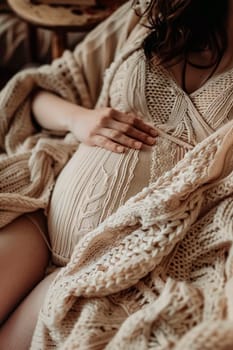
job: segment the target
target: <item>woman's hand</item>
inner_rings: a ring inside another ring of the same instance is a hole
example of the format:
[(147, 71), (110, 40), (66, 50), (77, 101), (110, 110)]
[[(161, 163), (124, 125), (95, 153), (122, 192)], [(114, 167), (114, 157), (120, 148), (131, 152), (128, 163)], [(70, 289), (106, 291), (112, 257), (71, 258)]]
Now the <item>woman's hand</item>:
[[(156, 130), (151, 126), (147, 124), (134, 114), (130, 113), (123, 113), (112, 108), (103, 108), (91, 110), (78, 107), (79, 111), (78, 115), (73, 114), (73, 116), (70, 120), (69, 129), (77, 138), (80, 141), (91, 146), (98, 146), (114, 152), (120, 153), (124, 152), (126, 148), (141, 149), (143, 145), (154, 145), (157, 134)], [(80, 113), (80, 109), (82, 109), (82, 113)]]
[(141, 149), (143, 145), (154, 145), (157, 134), (156, 130), (151, 126), (147, 124), (137, 116), (131, 113), (123, 113), (115, 109), (111, 108), (88, 109), (67, 101), (60, 97), (52, 93), (43, 90), (37, 92), (34, 97), (32, 105), (32, 110), (34, 117), (40, 126), (48, 130), (61, 131), (71, 131), (79, 141), (91, 146), (98, 146), (114, 152), (120, 153), (124, 152), (126, 148)]

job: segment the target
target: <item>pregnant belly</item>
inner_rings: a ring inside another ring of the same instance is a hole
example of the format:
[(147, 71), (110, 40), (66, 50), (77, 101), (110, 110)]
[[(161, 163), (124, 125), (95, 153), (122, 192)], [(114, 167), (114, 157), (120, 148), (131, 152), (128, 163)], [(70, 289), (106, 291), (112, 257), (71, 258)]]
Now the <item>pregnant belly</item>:
[(48, 216), (48, 225), (51, 243), (53, 250), (55, 263), (62, 265), (68, 261), (75, 245), (81, 237), (93, 229), (107, 217), (113, 213), (121, 205), (129, 198), (137, 193), (144, 187), (148, 185), (150, 176), (151, 150), (139, 151), (130, 150), (123, 154), (118, 154), (96, 147), (91, 147), (81, 144), (76, 152), (58, 177), (52, 196)]

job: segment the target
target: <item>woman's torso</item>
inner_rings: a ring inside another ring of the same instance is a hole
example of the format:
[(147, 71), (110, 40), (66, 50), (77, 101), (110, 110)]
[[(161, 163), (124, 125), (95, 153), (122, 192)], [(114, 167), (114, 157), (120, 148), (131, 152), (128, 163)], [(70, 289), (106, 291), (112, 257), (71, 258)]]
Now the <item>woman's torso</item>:
[(215, 84), (210, 82), (189, 96), (183, 92), (171, 77), (168, 72), (160, 67), (154, 67), (146, 63), (142, 51), (138, 50), (120, 65), (112, 81), (109, 91), (109, 105), (124, 112), (131, 111), (138, 113), (147, 121), (158, 127), (162, 132), (154, 147), (144, 147), (143, 151), (129, 150), (123, 154), (118, 154), (96, 147), (91, 147), (81, 144), (58, 178), (53, 193), (48, 214), (48, 221), (51, 244), (53, 248), (54, 262), (62, 265), (68, 261), (75, 245), (86, 233), (92, 230), (107, 217), (114, 212), (131, 197), (153, 182), (166, 171), (172, 168), (184, 155), (188, 148), (194, 145), (222, 124), (232, 117), (232, 101), (221, 114), (221, 109), (216, 107), (220, 105), (219, 95), (227, 95), (228, 89), (232, 99), (233, 74), (226, 73), (224, 77), (219, 77)]

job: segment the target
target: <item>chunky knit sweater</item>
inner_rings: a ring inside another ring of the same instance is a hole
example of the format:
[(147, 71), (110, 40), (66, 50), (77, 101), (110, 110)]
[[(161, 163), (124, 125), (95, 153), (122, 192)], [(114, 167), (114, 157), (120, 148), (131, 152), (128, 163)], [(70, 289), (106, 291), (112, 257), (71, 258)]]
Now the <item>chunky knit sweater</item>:
[[(0, 122), (0, 186), (0, 225), (5, 225), (19, 215), (40, 208), (48, 209), (52, 189), (59, 173), (78, 146), (77, 141), (70, 135), (56, 135), (47, 130), (40, 130), (31, 117), (31, 98), (35, 89), (39, 87), (52, 91), (69, 100), (87, 107), (104, 106), (114, 103), (113, 83), (120, 66), (131, 57), (135, 58), (135, 68), (130, 76), (142, 94), (135, 95), (132, 89), (125, 89), (119, 101), (124, 107), (127, 102), (130, 110), (137, 111), (156, 124), (159, 134), (153, 157), (150, 185), (128, 200), (93, 230), (85, 235), (76, 245), (70, 261), (57, 276), (48, 293), (40, 314), (30, 349), (177, 349), (231, 349), (233, 342), (233, 307), (232, 303), (233, 281), (232, 219), (233, 215), (233, 124), (232, 120), (233, 102), (233, 71), (229, 71), (213, 78), (199, 90), (190, 95), (185, 94), (163, 68), (151, 71), (140, 55), (140, 46), (146, 30), (141, 25), (127, 3), (89, 35), (73, 53), (67, 52), (51, 65), (23, 72), (16, 76), (0, 94), (1, 115)], [(153, 87), (159, 102), (155, 104)], [(155, 80), (160, 88), (154, 85)]]

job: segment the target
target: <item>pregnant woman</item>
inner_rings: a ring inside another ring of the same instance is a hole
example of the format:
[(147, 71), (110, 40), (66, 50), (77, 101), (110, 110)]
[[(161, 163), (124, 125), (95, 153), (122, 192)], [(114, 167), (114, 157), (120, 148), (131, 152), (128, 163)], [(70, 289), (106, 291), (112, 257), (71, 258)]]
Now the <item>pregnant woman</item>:
[[(34, 121), (43, 129), (57, 133), (71, 133), (80, 144), (57, 178), (47, 210), (48, 234), (53, 263), (58, 266), (64, 266), (69, 260), (75, 245), (84, 235), (95, 228), (129, 199), (173, 167), (183, 158), (186, 152), (232, 118), (232, 107), (230, 99), (222, 100), (222, 92), (233, 86), (233, 10), (231, 1), (223, 1), (219, 2), (192, 0), (133, 2), (137, 13), (129, 1), (102, 25), (91, 33), (74, 53), (74, 61), (78, 56), (83, 56), (83, 80), (86, 85), (86, 92), (89, 96), (89, 105), (69, 101), (59, 94), (55, 86), (46, 88), (46, 84), (36, 91), (31, 101), (31, 109)], [(4, 324), (0, 333), (0, 349), (9, 349), (9, 339), (14, 333), (13, 343), (24, 327), (27, 331), (18, 344), (17, 349), (24, 349), (30, 341), (38, 310), (48, 286), (54, 275), (50, 275), (38, 285)], [(41, 278), (48, 259), (48, 250), (43, 237), (46, 233), (46, 225), (39, 211), (29, 215), (21, 217), (2, 229), (6, 242), (10, 232), (26, 224), (29, 231), (42, 231), (43, 235), (35, 234), (35, 246), (42, 247), (38, 253), (37, 264), (31, 264), (32, 271), (27, 272), (28, 276), (35, 276), (35, 280), (28, 279), (27, 288), (18, 278), (23, 290), (13, 292), (22, 298)], [(8, 307), (0, 313), (3, 321), (19, 299), (14, 296)], [(29, 324), (26, 320), (22, 321), (22, 312), (32, 312), (34, 321)], [(9, 288), (2, 288), (0, 300), (5, 300), (12, 285), (10, 281)], [(77, 85), (79, 81), (74, 66), (70, 80), (74, 79)], [(104, 65), (104, 76), (99, 75), (96, 65)], [(57, 64), (56, 69), (65, 74), (65, 68)], [(8, 256), (17, 256), (9, 250)], [(32, 251), (26, 254), (32, 257)], [(221, 112), (217, 106), (222, 105)], [(10, 259), (5, 257), (5, 262)]]

